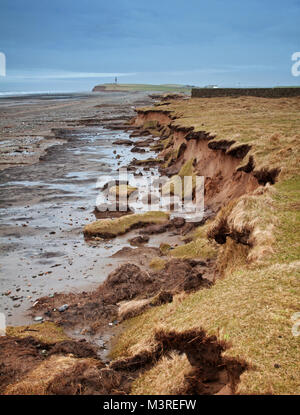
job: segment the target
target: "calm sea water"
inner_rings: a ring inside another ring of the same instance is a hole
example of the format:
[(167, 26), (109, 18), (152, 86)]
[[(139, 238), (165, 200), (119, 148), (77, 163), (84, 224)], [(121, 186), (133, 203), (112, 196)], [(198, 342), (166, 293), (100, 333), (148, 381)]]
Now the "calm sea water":
[(6, 77), (0, 77), (0, 96), (6, 96), (21, 95), (35, 93), (78, 92), (91, 92), (94, 86), (106, 82), (112, 82), (112, 79), (95, 78), (65, 79), (57, 79), (53, 78), (49, 79), (20, 79)]

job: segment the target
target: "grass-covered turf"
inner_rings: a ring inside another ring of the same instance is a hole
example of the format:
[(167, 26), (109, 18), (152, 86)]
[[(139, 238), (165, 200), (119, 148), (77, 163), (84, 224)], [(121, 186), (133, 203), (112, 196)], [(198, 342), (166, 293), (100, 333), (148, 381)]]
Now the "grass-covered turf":
[[(171, 250), (168, 255), (183, 257), (202, 257), (217, 256), (217, 263), (222, 276), (211, 289), (175, 297), (173, 303), (150, 309), (141, 315), (123, 323), (124, 329), (113, 351), (113, 356), (130, 355), (152, 344), (154, 331), (159, 327), (181, 331), (202, 327), (206, 332), (230, 343), (231, 347), (224, 354), (228, 356), (244, 359), (251, 367), (242, 374), (236, 393), (249, 394), (298, 394), (300, 389), (300, 362), (299, 355), (300, 337), (292, 334), (293, 316), (300, 311), (300, 242), (299, 223), (300, 169), (299, 164), (300, 98), (271, 99), (244, 97), (233, 98), (192, 99), (188, 101), (173, 103), (167, 106), (179, 117), (173, 122), (179, 126), (191, 126), (217, 135), (215, 139), (227, 139), (250, 144), (257, 166), (278, 167), (282, 170), (274, 186), (258, 188), (255, 194), (242, 196), (226, 205), (215, 219), (202, 229), (198, 228), (190, 243)], [(170, 377), (177, 371), (180, 364), (177, 358), (158, 364), (134, 382), (132, 392), (142, 394), (158, 391), (171, 392), (180, 384), (182, 376), (174, 379), (170, 386)], [(228, 237), (225, 244), (217, 249), (215, 243), (207, 241), (207, 235), (216, 232), (222, 221), (232, 230), (239, 232), (250, 231), (250, 246), (239, 243)], [(159, 370), (165, 367), (171, 375), (164, 378)]]
[(180, 246), (176, 247), (168, 252), (171, 257), (180, 258), (207, 258), (214, 259), (217, 257), (218, 247), (216, 243), (207, 239), (207, 231), (210, 226), (210, 221), (206, 225), (198, 227), (190, 236), (192, 239), (192, 241)]
[(31, 336), (40, 341), (44, 343), (52, 344), (58, 342), (66, 340), (70, 340), (70, 338), (64, 333), (63, 329), (52, 322), (45, 322), (26, 326), (8, 326), (6, 329), (6, 335), (15, 337), (24, 338)]
[(147, 224), (161, 224), (168, 221), (169, 217), (168, 213), (157, 211), (151, 211), (141, 214), (132, 214), (123, 216), (119, 218), (111, 219), (104, 219), (98, 220), (89, 224), (85, 226), (84, 231), (84, 235), (92, 237), (92, 236), (109, 237), (114, 237), (125, 233), (134, 227), (143, 226)]
[[(278, 222), (275, 233), (274, 254), (267, 258), (264, 264), (256, 265), (237, 262), (230, 271), (209, 290), (202, 290), (173, 302), (147, 311), (142, 315), (126, 322), (124, 331), (113, 354), (129, 354), (132, 347), (140, 343), (151, 342), (154, 330), (160, 326), (181, 331), (196, 327), (202, 327), (221, 338), (230, 342), (232, 347), (224, 354), (245, 359), (252, 367), (242, 375), (238, 389), (239, 393), (254, 393), (295, 394), (299, 393), (299, 373), (300, 366), (299, 355), (300, 337), (294, 337), (291, 330), (294, 323), (291, 318), (299, 309), (300, 288), (299, 235), (295, 231), (295, 225), (299, 223), (299, 214), (295, 202), (299, 189), (300, 177), (279, 185), (273, 198), (277, 211)], [(144, 374), (145, 390), (140, 379), (137, 384), (139, 393), (147, 390), (149, 379)], [(279, 193), (284, 188), (284, 196)]]
[[(171, 115), (177, 117), (171, 124), (182, 127), (194, 127), (195, 131), (205, 131), (216, 136), (215, 140), (234, 140), (238, 143), (252, 145), (251, 149), (247, 156), (253, 155), (256, 163), (256, 170), (265, 167), (278, 167), (282, 170), (281, 175), (286, 177), (298, 171), (300, 128), (300, 97), (274, 99), (270, 98), (244, 97), (235, 98), (226, 97), (224, 98), (194, 98), (187, 100), (171, 102), (167, 107)], [(165, 105), (138, 109), (148, 111), (165, 111)], [(240, 162), (244, 164), (245, 160)]]

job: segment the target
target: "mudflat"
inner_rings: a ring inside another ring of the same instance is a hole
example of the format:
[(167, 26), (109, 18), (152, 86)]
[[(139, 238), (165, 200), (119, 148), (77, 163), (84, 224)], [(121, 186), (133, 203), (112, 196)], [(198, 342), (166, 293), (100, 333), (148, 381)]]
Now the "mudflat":
[[(0, 282), (1, 308), (6, 314), (8, 324), (28, 324), (32, 319), (26, 315), (26, 311), (39, 297), (63, 291), (73, 291), (79, 288), (90, 288), (102, 282), (113, 267), (112, 261), (110, 256), (129, 244), (126, 237), (115, 240), (113, 245), (108, 241), (99, 246), (96, 253), (96, 243), (85, 242), (82, 231), (84, 224), (95, 220), (94, 210), (98, 193), (97, 182), (103, 175), (109, 175), (113, 178), (120, 166), (128, 164), (133, 157), (129, 147), (112, 145), (115, 140), (128, 140), (129, 133), (121, 129), (124, 123), (134, 115), (134, 106), (151, 102), (146, 93), (115, 94), (59, 95), (33, 96), (13, 98), (4, 98), (0, 100), (1, 159), (0, 163), (1, 221), (1, 278)], [(120, 158), (116, 159), (116, 150)]]

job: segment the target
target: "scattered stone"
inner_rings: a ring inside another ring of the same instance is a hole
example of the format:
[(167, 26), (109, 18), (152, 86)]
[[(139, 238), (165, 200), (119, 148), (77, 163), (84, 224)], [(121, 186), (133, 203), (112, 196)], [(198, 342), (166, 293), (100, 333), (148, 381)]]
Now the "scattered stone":
[(146, 151), (145, 149), (137, 146), (133, 147), (130, 151), (132, 152), (141, 153), (145, 153)]
[(65, 305), (60, 306), (58, 309), (59, 312), (63, 312), (67, 310), (69, 307), (69, 305), (67, 304), (63, 304)]
[(128, 139), (123, 139), (125, 140), (119, 139), (121, 140), (117, 140), (112, 143), (112, 144), (117, 145), (131, 145), (135, 143), (133, 141)]
[(148, 242), (149, 240), (149, 236), (145, 235), (139, 235), (129, 240), (130, 245), (135, 246), (137, 246)]
[(39, 322), (43, 321), (43, 317), (41, 316), (36, 316), (35, 318), (34, 316), (34, 321)]

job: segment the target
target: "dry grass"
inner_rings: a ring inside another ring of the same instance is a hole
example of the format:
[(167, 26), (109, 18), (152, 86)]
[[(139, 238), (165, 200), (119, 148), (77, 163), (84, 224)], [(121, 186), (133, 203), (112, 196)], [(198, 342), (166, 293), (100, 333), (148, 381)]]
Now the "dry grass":
[(126, 215), (119, 218), (113, 219), (105, 219), (99, 220), (85, 226), (84, 231), (85, 235), (89, 236), (112, 237), (123, 234), (130, 230), (132, 227), (142, 226), (146, 224), (160, 224), (165, 222), (169, 219), (169, 215), (164, 212), (154, 211), (150, 211), (142, 214), (136, 214)]
[[(194, 127), (195, 131), (205, 131), (216, 136), (215, 140), (234, 140), (238, 143), (248, 144), (253, 146), (248, 155), (253, 155), (256, 163), (256, 170), (266, 166), (282, 168), (281, 175), (282, 179), (290, 177), (298, 171), (300, 128), (300, 97), (275, 99), (269, 98), (247, 97), (232, 98), (228, 97), (222, 98), (195, 98), (188, 100), (171, 102), (167, 107), (168, 111), (178, 119), (173, 120), (173, 125), (184, 127)], [(165, 106), (145, 107), (147, 111), (167, 110)]]
[[(153, 336), (155, 328), (162, 326), (168, 329), (175, 329), (179, 331), (197, 327), (203, 327), (211, 334), (216, 334), (219, 338), (231, 342), (232, 346), (224, 355), (243, 358), (254, 367), (243, 375), (238, 388), (238, 393), (254, 393), (297, 394), (299, 390), (299, 339), (293, 336), (291, 330), (293, 323), (290, 318), (299, 308), (299, 265), (291, 263), (290, 267), (281, 268), (273, 265), (253, 270), (243, 268), (228, 275), (217, 283), (211, 290), (199, 291), (186, 297), (182, 302), (176, 302), (152, 309), (129, 321), (125, 325), (126, 329), (118, 343), (118, 354), (129, 354), (135, 351), (139, 343), (144, 344)], [(145, 375), (144, 382), (148, 382)]]
[[(251, 369), (243, 373), (236, 393), (245, 394), (298, 394), (300, 389), (300, 369), (299, 348), (300, 336), (295, 337), (292, 332), (294, 313), (299, 312), (300, 284), (300, 237), (299, 228), (300, 216), (299, 193), (300, 185), (299, 164), (300, 98), (274, 99), (242, 97), (230, 98), (194, 99), (184, 102), (174, 102), (167, 107), (179, 117), (173, 122), (179, 126), (192, 127), (217, 135), (216, 139), (226, 139), (253, 145), (250, 154), (255, 155), (256, 169), (266, 166), (270, 168), (279, 167), (281, 172), (274, 190), (268, 187), (258, 188), (254, 194), (242, 196), (223, 207), (217, 218), (204, 229), (199, 228), (193, 236), (193, 242), (170, 251), (170, 255), (189, 256), (208, 256), (206, 234), (209, 229), (218, 229), (223, 222), (234, 235), (249, 232), (248, 245), (241, 244), (229, 237), (218, 251), (218, 265), (224, 276), (209, 290), (203, 290), (183, 296), (175, 297), (172, 303), (149, 309), (142, 314), (124, 323), (124, 331), (114, 349), (113, 356), (131, 355), (147, 345), (150, 347), (156, 329), (160, 327), (180, 331), (201, 327), (209, 334), (216, 334), (219, 339), (228, 341), (232, 346), (223, 355), (243, 359), (250, 364)], [(169, 387), (158, 366), (147, 372), (136, 382), (135, 391), (151, 393), (157, 390), (167, 390)], [(177, 363), (169, 361), (170, 367), (175, 368)], [(174, 388), (178, 378), (174, 377)]]
[[(251, 195), (246, 195), (234, 200), (222, 208), (208, 231), (208, 235), (214, 235), (219, 233), (225, 228), (227, 232), (231, 234), (242, 235), (248, 232), (247, 242), (250, 248), (248, 249), (247, 262), (256, 261), (265, 261), (265, 256), (274, 252), (272, 246), (275, 239), (273, 233), (274, 227), (277, 220), (275, 212), (273, 200), (271, 195), (275, 191), (268, 186), (257, 188)], [(222, 257), (221, 262), (224, 262)]]
[(30, 372), (20, 381), (7, 387), (4, 394), (9, 395), (43, 395), (47, 394), (47, 387), (55, 378), (82, 361), (88, 362), (92, 365), (98, 363), (92, 359), (77, 359), (71, 356), (72, 355), (66, 356), (55, 355), (51, 356)]
[(145, 395), (149, 394), (154, 395), (176, 395), (181, 393), (185, 385), (185, 375), (189, 373), (191, 369), (191, 366), (186, 356), (187, 355), (180, 355), (173, 351), (169, 357), (163, 356), (158, 363), (151, 369), (147, 372), (143, 374), (133, 383), (132, 387), (131, 394), (136, 395)]
[(138, 300), (135, 300), (125, 301), (119, 304), (118, 315), (119, 319), (121, 320), (126, 319), (129, 317), (135, 316), (141, 313), (141, 311), (145, 309), (148, 306), (151, 301), (151, 299), (142, 299)]
[(166, 260), (162, 259), (164, 258), (155, 257), (150, 261), (149, 266), (149, 267), (156, 271), (159, 271), (163, 269), (166, 263)]

